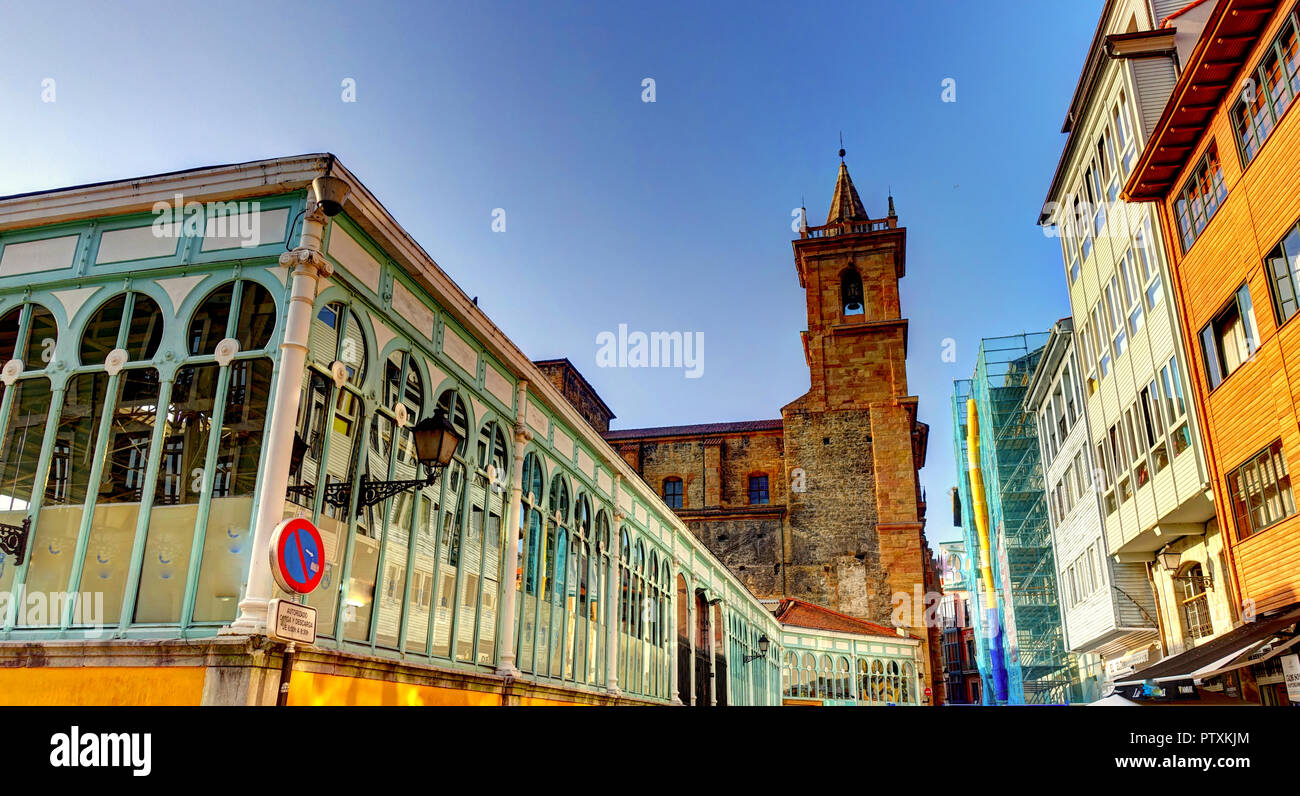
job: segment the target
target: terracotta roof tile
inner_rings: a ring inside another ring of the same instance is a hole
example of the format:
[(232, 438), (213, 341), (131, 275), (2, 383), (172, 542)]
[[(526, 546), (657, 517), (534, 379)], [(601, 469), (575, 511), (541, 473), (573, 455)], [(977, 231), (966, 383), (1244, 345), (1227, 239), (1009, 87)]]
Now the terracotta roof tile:
[(825, 607), (794, 598), (784, 598), (776, 611), (776, 619), (784, 625), (873, 636), (899, 637), (895, 629), (846, 615)]

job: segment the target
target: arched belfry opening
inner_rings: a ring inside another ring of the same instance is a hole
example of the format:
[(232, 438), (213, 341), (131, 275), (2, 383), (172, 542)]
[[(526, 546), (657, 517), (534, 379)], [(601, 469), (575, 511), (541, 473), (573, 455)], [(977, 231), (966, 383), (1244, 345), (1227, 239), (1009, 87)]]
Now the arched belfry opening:
[(841, 298), (842, 314), (847, 316), (864, 314), (863, 285), (861, 277), (855, 268), (849, 267), (844, 270), (841, 275)]

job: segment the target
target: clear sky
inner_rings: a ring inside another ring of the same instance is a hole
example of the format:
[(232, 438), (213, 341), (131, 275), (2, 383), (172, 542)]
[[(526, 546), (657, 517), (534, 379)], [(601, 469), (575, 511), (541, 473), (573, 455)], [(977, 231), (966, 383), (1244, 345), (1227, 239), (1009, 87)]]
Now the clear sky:
[[(955, 477), (949, 399), (953, 379), (969, 377), (980, 337), (1046, 329), (1069, 311), (1058, 245), (1034, 225), (1064, 141), (1061, 127), (1103, 0), (863, 0), (851, 3), (308, 3), (246, 2), (106, 3), (4, 3), (0, 13), (0, 195), (283, 155), (332, 150), (459, 284), (534, 359), (569, 356), (616, 413), (615, 428), (769, 418), (809, 387), (798, 333), (806, 327), (804, 299), (791, 257), (791, 211), (806, 197), (811, 224), (825, 222), (843, 132), (849, 168), (870, 215), (884, 216), (890, 186), (910, 244), (901, 301), (910, 324), (909, 379), (932, 437), (922, 480), (929, 494), (931, 541), (955, 537), (944, 498)], [(703, 374), (688, 380), (681, 369), (598, 368), (596, 337), (623, 324), (631, 330), (702, 332)], [(940, 101), (946, 78), (956, 80), (956, 103)], [(642, 102), (644, 78), (655, 80), (655, 103)], [(943, 362), (944, 340), (956, 342), (956, 363)], [(492, 230), (496, 208), (505, 210), (505, 232)], [(355, 102), (342, 101), (347, 78), (355, 81)]]

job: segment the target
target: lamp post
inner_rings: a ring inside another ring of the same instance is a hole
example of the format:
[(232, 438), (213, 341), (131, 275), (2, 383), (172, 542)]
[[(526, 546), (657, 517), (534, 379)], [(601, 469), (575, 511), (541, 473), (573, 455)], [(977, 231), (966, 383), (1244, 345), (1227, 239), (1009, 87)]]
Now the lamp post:
[(259, 501), (254, 520), (251, 562), (236, 620), (219, 632), (226, 634), (262, 635), (266, 633), (267, 607), (273, 595), (273, 581), (269, 561), (270, 534), (282, 520), (291, 458), (293, 454), (295, 429), (302, 376), (306, 368), (311, 325), (319, 278), (332, 275), (333, 266), (324, 255), (322, 245), (326, 228), (331, 218), (341, 212), (348, 193), (348, 182), (331, 174), (334, 160), (330, 155), (323, 175), (313, 180), (313, 194), (306, 205), (298, 247), (280, 255), (279, 263), (290, 270), (291, 286), (280, 349), (281, 359), (274, 389), (275, 402), (268, 410), (267, 452), (261, 474), (265, 481), (263, 496)]

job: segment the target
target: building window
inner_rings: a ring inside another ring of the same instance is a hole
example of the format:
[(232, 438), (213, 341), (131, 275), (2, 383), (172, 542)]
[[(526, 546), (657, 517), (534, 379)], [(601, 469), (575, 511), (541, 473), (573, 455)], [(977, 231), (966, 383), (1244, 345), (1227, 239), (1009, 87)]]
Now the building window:
[(1212, 624), (1204, 582), (1202, 566), (1195, 563), (1184, 568), (1174, 581), (1179, 594), (1180, 611), (1185, 639), (1190, 647), (1199, 640), (1213, 635)]
[(1135, 233), (1134, 250), (1138, 267), (1138, 274), (1144, 288), (1148, 309), (1154, 309), (1163, 298), (1162, 281), (1160, 271), (1155, 258), (1155, 252), (1153, 247), (1151, 218), (1145, 218), (1142, 227)]
[(1184, 253), (1190, 248), (1220, 207), (1227, 194), (1216, 146), (1213, 142), (1184, 185), (1175, 204), (1178, 227)]
[(1137, 149), (1130, 121), (1127, 103), (1125, 95), (1121, 93), (1113, 112), (1113, 120), (1122, 164), (1123, 176), (1127, 177), (1131, 172), (1137, 155)]
[(1245, 538), (1266, 528), (1295, 513), (1295, 506), (1287, 466), (1279, 439), (1227, 476), (1228, 491), (1239, 538)]
[(751, 475), (749, 478), (749, 486), (748, 491), (750, 504), (769, 504), (769, 487), (767, 475)]
[(665, 479), (663, 483), (663, 497), (664, 501), (669, 508), (680, 509), (683, 507), (683, 487), (681, 478), (671, 477)]
[(1300, 278), (1297, 274), (1300, 269), (1300, 223), (1290, 229), (1286, 236), (1266, 257), (1267, 270), (1271, 287), (1271, 294), (1278, 323), (1280, 325), (1290, 319), (1298, 310), (1297, 288)]
[(1144, 324), (1143, 285), (1137, 269), (1136, 258), (1131, 250), (1124, 254), (1119, 264), (1119, 274), (1122, 296), (1125, 308), (1129, 333), (1135, 337)]
[(1243, 284), (1237, 291), (1232, 301), (1202, 329), (1200, 334), (1209, 389), (1214, 389), (1254, 354), (1258, 344), (1258, 331), (1247, 284)]
[(1232, 116), (1234, 132), (1244, 166), (1250, 163), (1300, 92), (1300, 46), (1297, 32), (1300, 27), (1297, 12), (1293, 10), (1278, 36), (1265, 51), (1264, 57), (1249, 78), (1241, 97), (1233, 107)]

